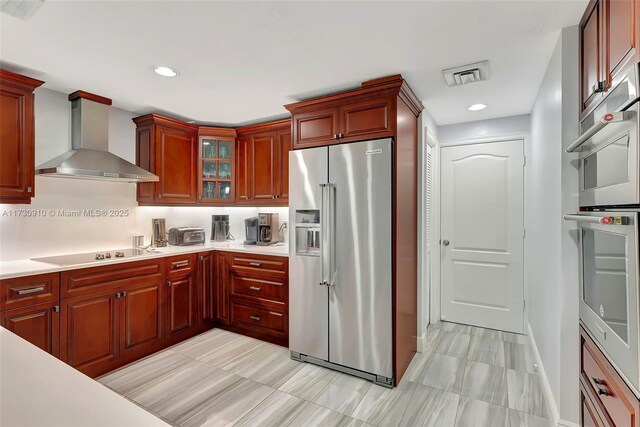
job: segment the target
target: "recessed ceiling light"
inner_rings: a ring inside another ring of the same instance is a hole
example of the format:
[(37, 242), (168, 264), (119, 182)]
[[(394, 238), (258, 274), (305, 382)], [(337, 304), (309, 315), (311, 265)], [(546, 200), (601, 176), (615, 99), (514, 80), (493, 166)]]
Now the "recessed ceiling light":
[(166, 66), (156, 66), (153, 71), (159, 75), (166, 77), (173, 77), (177, 76), (178, 72), (174, 69)]
[(468, 110), (473, 111), (477, 111), (485, 109), (487, 106), (484, 104), (479, 103), (477, 104), (469, 105)]

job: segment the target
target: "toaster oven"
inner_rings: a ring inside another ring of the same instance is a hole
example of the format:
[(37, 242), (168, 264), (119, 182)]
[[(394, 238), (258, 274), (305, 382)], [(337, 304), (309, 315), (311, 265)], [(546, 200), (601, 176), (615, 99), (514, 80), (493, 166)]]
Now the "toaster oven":
[(168, 243), (171, 245), (182, 246), (204, 244), (205, 242), (205, 232), (203, 228), (195, 227), (175, 227), (169, 229), (169, 234)]

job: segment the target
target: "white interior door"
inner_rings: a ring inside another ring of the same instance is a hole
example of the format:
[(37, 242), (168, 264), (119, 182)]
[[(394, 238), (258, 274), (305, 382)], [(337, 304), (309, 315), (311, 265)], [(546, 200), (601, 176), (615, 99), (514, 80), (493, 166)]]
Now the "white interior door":
[(441, 148), (441, 316), (444, 320), (523, 334), (524, 324), (523, 243), (524, 233), (523, 192), (523, 140), (475, 144)]

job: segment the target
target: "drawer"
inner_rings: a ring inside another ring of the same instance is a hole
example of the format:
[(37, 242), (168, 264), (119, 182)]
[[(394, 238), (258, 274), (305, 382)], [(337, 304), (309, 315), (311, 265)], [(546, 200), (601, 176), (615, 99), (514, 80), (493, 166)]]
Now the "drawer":
[(63, 272), (61, 274), (61, 289), (62, 297), (76, 295), (105, 290), (111, 288), (115, 288), (129, 284), (131, 279), (144, 278), (151, 276), (163, 274), (163, 259), (153, 259), (155, 260), (142, 261), (88, 268)]
[(288, 267), (288, 259), (285, 257), (271, 257), (251, 255), (231, 255), (231, 267), (241, 275), (246, 274), (251, 274), (251, 272), (257, 272), (283, 274), (287, 273)]
[(585, 332), (581, 329), (582, 339), (582, 370), (581, 374), (583, 381), (591, 391), (596, 401), (601, 404), (603, 411), (610, 420), (610, 424), (618, 426), (629, 426), (636, 427), (640, 425), (638, 417), (640, 407), (640, 403), (604, 355)]
[(9, 279), (0, 280), (0, 310), (24, 307), (32, 304), (58, 301), (60, 290), (59, 273), (50, 273), (46, 274)]
[(247, 296), (259, 299), (266, 299), (283, 303), (286, 301), (287, 287), (284, 281), (277, 281), (265, 279), (245, 277), (239, 276), (235, 274), (231, 274), (231, 290), (234, 295), (238, 295)]
[(285, 330), (286, 319), (284, 313), (266, 308), (262, 307), (256, 307), (233, 301), (231, 303), (231, 321), (233, 325), (262, 332), (274, 332), (280, 334), (284, 334)]
[(195, 254), (186, 254), (188, 255), (177, 256), (171, 257), (166, 259), (167, 274), (173, 276), (177, 275), (188, 274), (192, 272), (194, 268), (195, 262)]

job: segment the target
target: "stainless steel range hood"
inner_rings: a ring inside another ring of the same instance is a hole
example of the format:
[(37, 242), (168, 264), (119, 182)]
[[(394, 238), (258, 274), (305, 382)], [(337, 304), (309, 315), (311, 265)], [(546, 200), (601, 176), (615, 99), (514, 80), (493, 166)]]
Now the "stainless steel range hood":
[(160, 181), (157, 176), (113, 154), (108, 151), (108, 109), (111, 104), (110, 99), (80, 91), (68, 95), (72, 105), (72, 150), (62, 154), (38, 166), (34, 173), (45, 176), (127, 182), (149, 182)]

